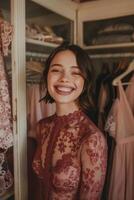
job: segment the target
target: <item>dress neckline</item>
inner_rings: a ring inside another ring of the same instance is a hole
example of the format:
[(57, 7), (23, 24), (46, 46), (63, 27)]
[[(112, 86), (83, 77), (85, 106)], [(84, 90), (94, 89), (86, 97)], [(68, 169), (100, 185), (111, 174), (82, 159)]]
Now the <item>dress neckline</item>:
[(80, 119), (81, 116), (83, 112), (79, 109), (80, 110), (77, 110), (73, 112), (66, 115), (67, 114), (59, 116), (55, 113), (54, 116), (53, 116), (56, 121), (61, 121), (59, 122), (67, 123), (72, 121), (76, 119)]

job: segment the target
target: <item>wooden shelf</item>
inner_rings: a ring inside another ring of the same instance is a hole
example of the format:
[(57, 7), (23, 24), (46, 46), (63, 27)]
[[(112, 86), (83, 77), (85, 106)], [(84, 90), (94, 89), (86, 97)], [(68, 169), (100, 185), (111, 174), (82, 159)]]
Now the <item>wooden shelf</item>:
[(122, 43), (110, 44), (100, 45), (96, 45), (84, 46), (84, 49), (101, 49), (104, 48), (102, 49), (113, 48), (120, 48), (124, 47), (122, 48), (129, 47), (134, 47), (134, 42), (130, 42), (128, 43)]
[(45, 42), (37, 40), (26, 38), (26, 51), (29, 52), (44, 53), (49, 55), (52, 51), (52, 50), (58, 46), (59, 46), (58, 44), (47, 42)]
[(26, 41), (28, 43), (29, 43), (37, 45), (45, 46), (55, 48), (59, 45), (57, 44), (49, 42), (46, 42), (38, 40), (31, 39), (27, 38)]
[(125, 52), (130, 53), (134, 52), (134, 42), (131, 42), (127, 43), (122, 43), (110, 44), (100, 45), (96, 45), (84, 46), (83, 48), (87, 51), (93, 53), (123, 53)]

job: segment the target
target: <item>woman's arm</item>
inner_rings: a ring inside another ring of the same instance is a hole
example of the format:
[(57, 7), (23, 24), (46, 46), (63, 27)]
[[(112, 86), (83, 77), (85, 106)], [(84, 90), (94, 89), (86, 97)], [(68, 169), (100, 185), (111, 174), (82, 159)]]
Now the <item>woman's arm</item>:
[(107, 162), (107, 147), (106, 142), (104, 136), (99, 132), (95, 132), (97, 133), (93, 134), (87, 138), (82, 145), (81, 154), (82, 175), (81, 181), (80, 192), (80, 200), (99, 200), (101, 197), (101, 195), (103, 188), (105, 178)]
[(43, 177), (42, 172), (41, 161), (41, 157), (40, 159), (42, 150), (41, 147), (42, 149), (41, 140), (41, 133), (40, 126), (40, 122), (38, 122), (36, 126), (36, 150), (35, 152), (33, 161), (32, 166), (34, 170), (34, 171), (38, 176), (38, 177), (42, 178)]

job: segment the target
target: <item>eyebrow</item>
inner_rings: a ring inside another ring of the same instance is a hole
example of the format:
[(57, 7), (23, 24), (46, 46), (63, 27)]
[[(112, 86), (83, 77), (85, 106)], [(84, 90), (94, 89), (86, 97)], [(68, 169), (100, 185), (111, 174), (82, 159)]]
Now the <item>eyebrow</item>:
[[(53, 64), (49, 67), (60, 66), (58, 67), (63, 67), (63, 65), (61, 64), (55, 64), (57, 63)], [(77, 66), (71, 66), (71, 68), (74, 68), (79, 69), (79, 67)]]

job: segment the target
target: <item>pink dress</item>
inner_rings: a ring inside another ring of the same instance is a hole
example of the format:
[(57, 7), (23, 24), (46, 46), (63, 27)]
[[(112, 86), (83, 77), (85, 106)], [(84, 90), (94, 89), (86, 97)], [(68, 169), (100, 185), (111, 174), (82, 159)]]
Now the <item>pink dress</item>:
[(127, 87), (126, 91), (126, 95), (129, 103), (132, 110), (134, 116), (134, 75), (133, 75), (130, 81), (130, 85)]
[(45, 119), (41, 120), (38, 124), (37, 129), (37, 135), (38, 145), (36, 153), (34, 159), (33, 163), (33, 167), (40, 180), (42, 187), (42, 200), (100, 200), (104, 182), (105, 178), (107, 158), (107, 147), (106, 142), (102, 133), (98, 129), (82, 111), (76, 111), (73, 113), (68, 114), (70, 115), (60, 116), (54, 115)]
[[(133, 200), (134, 198), (134, 118), (130, 102), (134, 101), (134, 96), (129, 95), (132, 94), (130, 91), (126, 94), (120, 82), (118, 86), (119, 95), (117, 99), (115, 101), (109, 114), (105, 128), (109, 133), (115, 140), (116, 141), (116, 145), (113, 158), (113, 162), (111, 175), (109, 191), (108, 196), (108, 200)], [(131, 85), (131, 91), (134, 90), (134, 84)], [(128, 88), (129, 90), (129, 85)]]
[(47, 104), (43, 101), (39, 102), (40, 98), (41, 98), (40, 93), (40, 88), (39, 84), (33, 84), (31, 85), (27, 85), (27, 107), (28, 125), (28, 136), (34, 138), (36, 138), (36, 133), (35, 131), (37, 122), (45, 117), (47, 117), (55, 113), (55, 104)]

